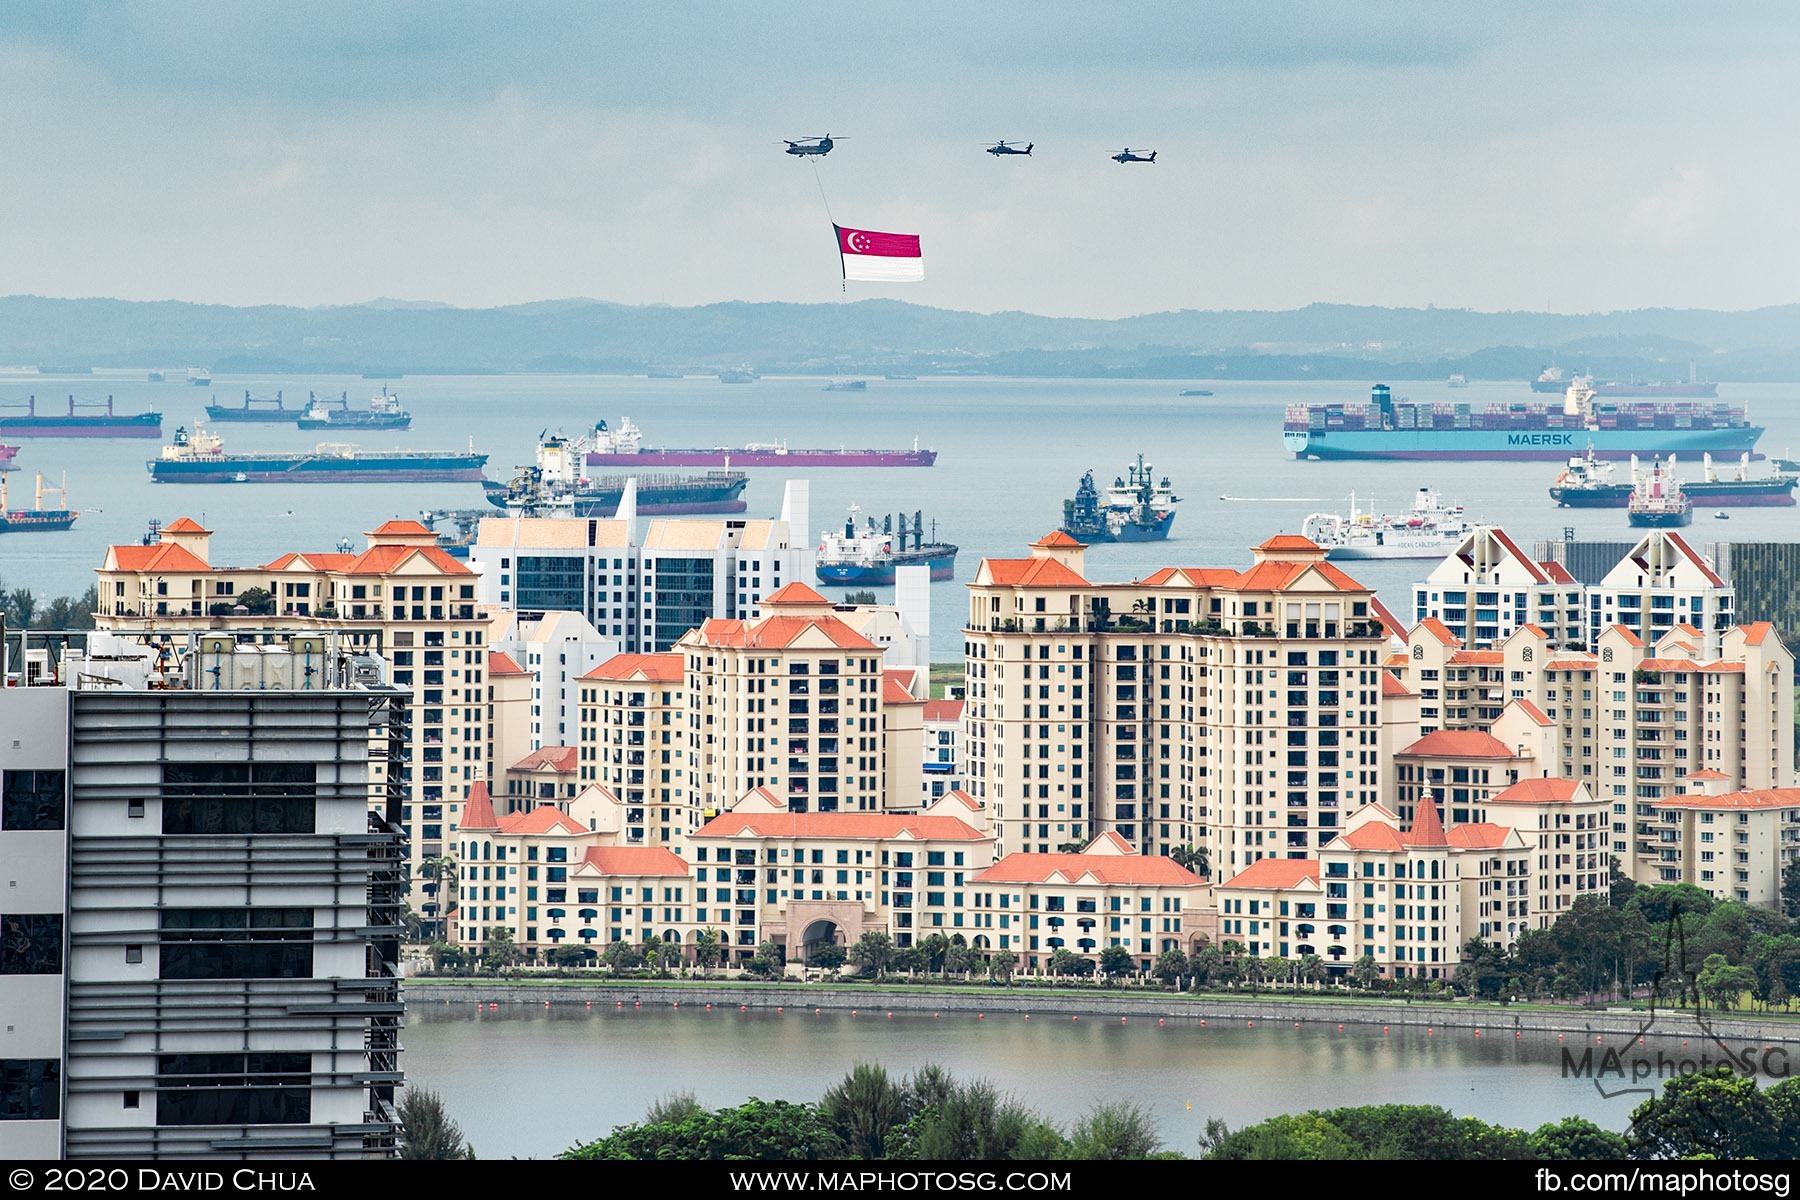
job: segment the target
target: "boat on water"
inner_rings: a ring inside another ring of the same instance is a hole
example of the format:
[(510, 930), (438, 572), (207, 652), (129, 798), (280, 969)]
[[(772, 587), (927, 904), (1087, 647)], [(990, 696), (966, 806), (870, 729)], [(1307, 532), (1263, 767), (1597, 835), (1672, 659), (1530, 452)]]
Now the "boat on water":
[(826, 384), (823, 390), (828, 391), (850, 391), (859, 392), (867, 390), (867, 381), (862, 379), (837, 378)]
[(744, 512), (748, 504), (742, 497), (749, 479), (742, 471), (712, 471), (699, 475), (656, 474), (588, 476), (585, 465), (593, 434), (571, 439), (560, 432), (541, 436), (534, 464), (520, 468), (511, 481), (483, 480), (484, 495), (492, 506), (529, 515), (563, 515), (590, 518), (610, 518), (616, 513), (628, 482), (636, 482), (636, 509), (639, 514), (660, 516)]
[(1628, 522), (1632, 527), (1655, 528), (1685, 527), (1692, 522), (1693, 503), (1674, 476), (1675, 463), (1673, 457), (1666, 463), (1659, 457), (1653, 460), (1649, 470), (1640, 470), (1636, 459), (1632, 463), (1633, 491), (1628, 504)]
[(1419, 487), (1409, 511), (1385, 516), (1371, 511), (1359, 511), (1355, 495), (1351, 494), (1349, 513), (1314, 513), (1304, 519), (1302, 534), (1326, 550), (1328, 559), (1375, 559), (1440, 558), (1452, 552), (1475, 526), (1461, 505), (1446, 505), (1435, 488)]
[(933, 466), (937, 451), (920, 448), (916, 438), (911, 450), (857, 449), (790, 449), (786, 443), (750, 443), (738, 448), (695, 448), (673, 449), (642, 446), (642, 433), (625, 417), (614, 430), (603, 420), (596, 423), (593, 432), (593, 444), (586, 456), (588, 466), (640, 467), (663, 466), (785, 467)]
[[(51, 488), (45, 486), (42, 474), (38, 473), (36, 479), (36, 495), (33, 509), (11, 509), (7, 494), (7, 485), (4, 478), (0, 476), (0, 533), (36, 531), (60, 531), (70, 529), (80, 513), (66, 507), (66, 475), (62, 486)], [(47, 490), (56, 494), (57, 506), (45, 508), (44, 495)]]
[(1604, 397), (1662, 397), (1711, 398), (1717, 395), (1717, 383), (1701, 382), (1617, 380), (1596, 382), (1592, 385), (1597, 395)]
[(354, 410), (349, 406), (346, 393), (341, 394), (337, 404), (309, 395), (309, 403), (298, 415), (297, 426), (301, 429), (409, 429), (412, 419), (410, 412), (402, 408), (397, 397), (384, 386), (381, 392), (372, 397), (366, 410)]
[(728, 384), (744, 384), (755, 382), (759, 377), (755, 372), (746, 367), (744, 368), (730, 368), (719, 371), (717, 375), (720, 382)]
[[(0, 403), (0, 410), (22, 407), (26, 411), (21, 415), (0, 411), (0, 438), (89, 438), (162, 437), (161, 413), (116, 414), (110, 394), (104, 401), (80, 402), (70, 395), (66, 414), (38, 414), (34, 395), (23, 401)], [(78, 412), (82, 407), (103, 410), (89, 413)]]
[(478, 453), (364, 450), (347, 443), (321, 443), (312, 451), (286, 452), (226, 453), (221, 438), (196, 427), (192, 434), (184, 427), (178, 427), (172, 443), (164, 446), (160, 457), (146, 464), (153, 482), (170, 483), (480, 482), (488, 455)]
[(1467, 378), (1461, 374), (1453, 374), (1448, 377), (1447, 386), (1451, 388), (1466, 388), (1469, 386)]
[(1531, 390), (1538, 393), (1546, 394), (1563, 395), (1571, 385), (1592, 386), (1592, 377), (1587, 375), (1570, 375), (1565, 373), (1561, 367), (1547, 365), (1534, 380), (1530, 381)]
[(1183, 397), (1209, 397), (1214, 395), (1212, 390), (1201, 388), (1190, 388), (1179, 391), (1179, 395)]
[(15, 458), (21, 447), (14, 445), (0, 444), (0, 473), (17, 469)]
[(933, 519), (930, 540), (926, 537), (921, 510), (914, 513), (910, 530), (904, 513), (885, 516), (879, 529), (873, 516), (868, 517), (866, 527), (859, 529), (856, 521), (861, 509), (853, 504), (841, 533), (826, 530), (817, 553), (815, 575), (821, 582), (834, 585), (886, 586), (895, 583), (898, 567), (921, 564), (930, 568), (930, 580), (952, 580), (959, 546), (936, 541), (936, 523)]
[(200, 367), (191, 367), (186, 370), (186, 377), (189, 384), (196, 386), (203, 386), (210, 387), (212, 383), (211, 369)]
[(1297, 458), (1313, 460), (1394, 459), (1455, 461), (1514, 460), (1561, 461), (1590, 444), (1598, 457), (1617, 460), (1636, 454), (1751, 454), (1765, 428), (1750, 423), (1745, 406), (1687, 400), (1637, 401), (1597, 400), (1594, 389), (1579, 381), (1568, 385), (1561, 406), (1530, 402), (1493, 403), (1480, 407), (1465, 403), (1414, 403), (1393, 398), (1387, 384), (1374, 384), (1368, 404), (1298, 404), (1287, 407), (1283, 430), (1283, 447)]
[(162, 371), (156, 370), (147, 371), (147, 382), (160, 383), (166, 381), (166, 374)]
[(1063, 532), (1085, 543), (1136, 542), (1167, 539), (1180, 499), (1174, 493), (1168, 477), (1156, 482), (1150, 466), (1140, 452), (1135, 462), (1128, 465), (1126, 476), (1116, 477), (1114, 483), (1103, 491), (1097, 486), (1091, 469), (1083, 475), (1074, 497), (1064, 501)]
[[(1760, 477), (1751, 475), (1748, 454), (1742, 455), (1734, 473), (1717, 471), (1710, 454), (1703, 455), (1703, 478), (1682, 484), (1682, 489), (1696, 504), (1719, 506), (1795, 506), (1795, 486), (1800, 483), (1800, 474), (1783, 472)], [(1616, 480), (1613, 463), (1597, 458), (1590, 447), (1585, 455), (1570, 458), (1548, 492), (1561, 508), (1623, 508), (1628, 506), (1634, 490), (1633, 483)]]
[(209, 421), (272, 423), (295, 423), (301, 411), (285, 408), (282, 392), (278, 391), (272, 396), (255, 396), (246, 389), (242, 405), (222, 405), (215, 402), (206, 405), (205, 410)]

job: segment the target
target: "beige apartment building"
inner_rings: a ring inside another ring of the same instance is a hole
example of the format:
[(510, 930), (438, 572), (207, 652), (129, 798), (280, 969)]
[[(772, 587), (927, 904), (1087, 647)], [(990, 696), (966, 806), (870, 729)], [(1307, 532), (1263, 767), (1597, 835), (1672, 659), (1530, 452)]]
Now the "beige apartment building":
[[(416, 910), (429, 920), (444, 916), (438, 901), (419, 892), (423, 862), (445, 855), (470, 786), (491, 777), (494, 765), (487, 752), (491, 699), (487, 678), (486, 620), (476, 610), (475, 575), (436, 544), (436, 535), (415, 521), (393, 520), (366, 534), (368, 545), (361, 551), (287, 553), (260, 567), (215, 567), (210, 558), (212, 531), (185, 517), (162, 526), (154, 545), (110, 545), (96, 574), (98, 627), (121, 632), (207, 630), (238, 639), (277, 625), (287, 631), (312, 627), (341, 631), (388, 660), (392, 684), (410, 693), (410, 742), (402, 776), (411, 796), (402, 811)], [(267, 678), (263, 687), (304, 689), (311, 685), (307, 663), (296, 661), (292, 678)], [(251, 607), (257, 588), (267, 593), (267, 603)]]
[(1650, 829), (1656, 852), (1653, 883), (1692, 883), (1718, 900), (1732, 900), (1782, 912), (1781, 888), (1785, 871), (1800, 855), (1800, 788), (1728, 790), (1729, 781), (1719, 772), (1705, 771), (1689, 777), (1691, 791), (1654, 803)]
[(987, 805), (1003, 853), (1056, 853), (1114, 832), (1142, 855), (1164, 855), (1188, 845), (1207, 848), (1214, 873), (1235, 874), (1262, 857), (1310, 857), (1341, 830), (1350, 812), (1380, 799), (1384, 620), (1373, 594), (1325, 559), (1325, 552), (1306, 538), (1280, 535), (1256, 547), (1250, 568), (1164, 568), (1136, 582), (1098, 584), (1084, 577), (1084, 546), (1060, 532), (1035, 542), (1027, 559), (984, 559), (972, 584), (965, 642), (964, 776), (971, 793)]

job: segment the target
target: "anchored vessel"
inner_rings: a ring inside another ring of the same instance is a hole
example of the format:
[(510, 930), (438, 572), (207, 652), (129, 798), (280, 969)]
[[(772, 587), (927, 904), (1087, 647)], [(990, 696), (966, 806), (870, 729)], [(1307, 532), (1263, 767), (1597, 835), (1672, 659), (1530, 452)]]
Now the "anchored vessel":
[(271, 397), (254, 396), (246, 389), (242, 405), (222, 405), (215, 402), (205, 405), (209, 421), (273, 423), (295, 423), (301, 415), (300, 411), (286, 408), (280, 390)]
[(1465, 403), (1448, 404), (1395, 402), (1386, 384), (1373, 385), (1370, 403), (1289, 405), (1284, 426), (1284, 448), (1300, 459), (1564, 460), (1589, 443), (1599, 458), (1624, 459), (1636, 454), (1710, 453), (1735, 456), (1752, 451), (1764, 428), (1749, 423), (1744, 406), (1679, 400), (1628, 402), (1597, 400), (1594, 388), (1579, 380), (1567, 386), (1561, 407), (1532, 402), (1490, 404), (1481, 409)]
[(1104, 542), (1136, 542), (1166, 539), (1175, 516), (1178, 500), (1167, 477), (1156, 483), (1149, 464), (1140, 453), (1134, 463), (1127, 466), (1127, 476), (1119, 477), (1103, 492), (1097, 487), (1091, 470), (1084, 474), (1074, 497), (1064, 501), (1063, 533), (1090, 544)]
[(824, 390), (829, 391), (867, 391), (867, 381), (863, 379), (853, 379), (837, 378), (826, 384)]
[(484, 495), (494, 507), (536, 515), (561, 515), (608, 518), (616, 513), (628, 481), (636, 480), (636, 511), (648, 515), (672, 515), (744, 512), (748, 504), (741, 498), (749, 479), (742, 471), (714, 471), (692, 476), (666, 474), (586, 476), (585, 461), (593, 436), (569, 438), (559, 432), (540, 438), (534, 465), (521, 467), (510, 482), (483, 480)]
[(938, 452), (920, 448), (916, 438), (912, 450), (842, 449), (791, 449), (784, 443), (751, 443), (739, 448), (701, 448), (667, 449), (642, 446), (642, 433), (625, 417), (615, 431), (604, 420), (597, 422), (592, 433), (593, 443), (585, 458), (589, 466), (644, 467), (648, 466), (803, 467), (932, 466)]
[(0, 472), (10, 471), (18, 469), (14, 460), (20, 449), (19, 446), (0, 444)]
[(825, 531), (818, 551), (815, 572), (818, 579), (826, 584), (883, 586), (895, 583), (897, 567), (912, 565), (927, 565), (932, 580), (952, 580), (958, 545), (936, 542), (936, 520), (932, 522), (931, 541), (926, 541), (922, 511), (914, 512), (910, 531), (904, 514), (885, 516), (878, 530), (873, 516), (868, 517), (866, 527), (859, 531), (856, 522), (860, 508), (852, 505), (842, 533)]
[(298, 417), (297, 424), (300, 429), (405, 429), (411, 425), (411, 413), (402, 408), (397, 398), (384, 387), (380, 393), (372, 397), (366, 410), (352, 410), (348, 404), (347, 393), (341, 394), (337, 406), (332, 405), (329, 399), (323, 400), (310, 396), (308, 404)]
[(1654, 460), (1649, 470), (1641, 472), (1634, 457), (1632, 464), (1633, 491), (1628, 503), (1628, 521), (1631, 526), (1661, 528), (1686, 526), (1692, 522), (1693, 503), (1674, 476), (1674, 458), (1666, 464), (1659, 458)]
[[(1723, 474), (1715, 469), (1710, 453), (1704, 456), (1703, 479), (1683, 484), (1682, 489), (1694, 503), (1703, 506), (1793, 506), (1799, 477), (1788, 472), (1753, 478), (1749, 472), (1749, 455), (1742, 455), (1734, 474)], [(1562, 508), (1626, 508), (1634, 491), (1632, 483), (1616, 481), (1613, 463), (1596, 458), (1591, 449), (1584, 456), (1571, 458), (1548, 492)]]
[(1461, 505), (1445, 505), (1435, 488), (1420, 487), (1409, 512), (1387, 516), (1358, 511), (1354, 493), (1350, 498), (1349, 514), (1313, 513), (1305, 519), (1302, 533), (1327, 551), (1328, 559), (1441, 558), (1453, 550), (1474, 527)]
[(311, 451), (226, 454), (220, 437), (197, 429), (191, 434), (181, 426), (159, 457), (146, 463), (153, 482), (179, 483), (443, 482), (450, 481), (480, 481), (488, 455), (470, 452), (368, 451), (346, 443), (322, 443)]
[[(69, 396), (67, 414), (38, 414), (34, 395), (23, 401), (0, 405), (0, 409), (24, 407), (22, 416), (0, 411), (0, 438), (83, 438), (162, 437), (160, 413), (119, 414), (114, 411), (113, 398), (109, 395), (104, 402), (78, 402), (73, 396)], [(90, 413), (79, 413), (78, 406), (104, 410)]]
[[(0, 533), (34, 531), (58, 531), (70, 529), (80, 513), (66, 508), (66, 475), (63, 486), (46, 488), (43, 477), (40, 472), (36, 478), (36, 495), (33, 509), (10, 509), (5, 478), (0, 477)], [(58, 507), (46, 508), (43, 503), (45, 491), (55, 492)]]

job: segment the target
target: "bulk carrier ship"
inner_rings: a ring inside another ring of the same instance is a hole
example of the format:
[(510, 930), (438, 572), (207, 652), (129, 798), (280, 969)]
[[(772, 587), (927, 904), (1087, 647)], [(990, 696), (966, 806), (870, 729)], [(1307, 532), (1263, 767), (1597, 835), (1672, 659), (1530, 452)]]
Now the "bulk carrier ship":
[[(50, 415), (37, 413), (34, 395), (25, 400), (0, 407), (25, 407), (23, 416), (0, 412), (0, 438), (87, 438), (162, 437), (161, 413), (119, 414), (114, 411), (113, 398), (109, 395), (104, 402), (78, 402), (72, 395), (68, 399), (67, 414)], [(104, 407), (104, 411), (85, 414), (76, 411), (81, 404), (94, 408)]]
[(859, 532), (856, 521), (860, 509), (853, 504), (841, 535), (832, 530), (824, 532), (818, 552), (814, 574), (824, 584), (886, 586), (895, 584), (897, 567), (913, 565), (928, 566), (930, 580), (952, 580), (959, 546), (935, 541), (936, 521), (932, 522), (931, 541), (926, 540), (922, 511), (915, 511), (910, 530), (904, 513), (898, 514), (898, 531), (893, 516), (884, 517), (882, 528), (877, 528), (873, 516), (867, 518), (867, 527)]
[(932, 466), (938, 452), (920, 448), (916, 438), (912, 450), (847, 449), (791, 449), (784, 443), (750, 443), (738, 448), (699, 448), (669, 449), (642, 446), (642, 433), (625, 417), (615, 431), (604, 420), (597, 422), (592, 432), (592, 447), (585, 457), (588, 465), (624, 467), (675, 466), (770, 467), (794, 468), (809, 467)]
[[(1734, 476), (1716, 471), (1710, 455), (1704, 455), (1703, 479), (1682, 484), (1680, 489), (1700, 506), (1795, 506), (1795, 489), (1800, 476), (1784, 473), (1758, 477), (1750, 476), (1747, 454), (1741, 457)], [(1590, 449), (1586, 455), (1570, 459), (1549, 490), (1551, 498), (1564, 508), (1627, 508), (1634, 490), (1633, 483), (1616, 481), (1613, 464), (1596, 457)]]
[(1561, 406), (1532, 402), (1490, 404), (1479, 410), (1468, 404), (1395, 402), (1386, 384), (1375, 384), (1368, 404), (1295, 404), (1287, 408), (1283, 437), (1284, 448), (1298, 459), (1526, 460), (1559, 461), (1578, 453), (1583, 444), (1591, 445), (1597, 458), (1620, 460), (1635, 454), (1751, 454), (1764, 428), (1750, 423), (1743, 405), (1672, 400), (1635, 402), (1599, 401), (1592, 386), (1579, 382), (1569, 385)]
[(208, 420), (243, 423), (295, 423), (301, 415), (300, 410), (285, 408), (282, 392), (278, 391), (271, 397), (254, 396), (246, 389), (242, 405), (222, 405), (216, 402), (208, 403), (205, 407)]

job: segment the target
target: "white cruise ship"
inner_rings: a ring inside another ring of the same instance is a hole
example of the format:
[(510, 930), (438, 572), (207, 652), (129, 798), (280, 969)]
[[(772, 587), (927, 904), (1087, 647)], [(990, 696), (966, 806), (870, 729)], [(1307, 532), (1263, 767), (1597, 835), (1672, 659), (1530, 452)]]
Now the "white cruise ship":
[(1474, 527), (1461, 505), (1445, 506), (1437, 490), (1423, 486), (1417, 493), (1410, 511), (1395, 516), (1359, 511), (1352, 493), (1349, 514), (1315, 513), (1306, 518), (1302, 531), (1306, 537), (1327, 550), (1328, 559), (1440, 558), (1454, 549)]

